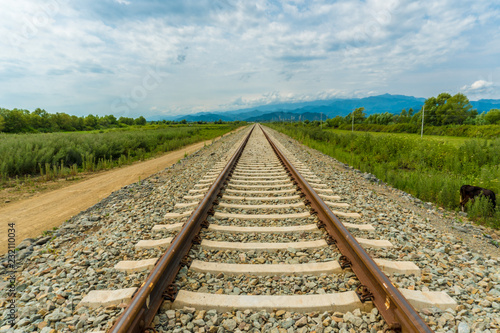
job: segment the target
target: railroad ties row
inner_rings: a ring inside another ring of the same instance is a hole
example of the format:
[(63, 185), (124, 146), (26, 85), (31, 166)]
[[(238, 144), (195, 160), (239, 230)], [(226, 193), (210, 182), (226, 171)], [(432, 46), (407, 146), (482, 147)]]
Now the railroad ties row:
[[(200, 245), (194, 245), (189, 254), (191, 261), (190, 266), (182, 268), (176, 280), (180, 290), (173, 304), (165, 304), (162, 309), (174, 309), (193, 308), (200, 311), (281, 311), (305, 313), (323, 311), (343, 313), (356, 310), (371, 311), (373, 306), (371, 302), (362, 303), (354, 290), (360, 283), (350, 269), (342, 269), (339, 260), (340, 254), (335, 245), (329, 245), (327, 234), (317, 227), (318, 219), (309, 210), (300, 193), (275, 155), (260, 129), (256, 128), (250, 139), (230, 180), (224, 189), (213, 216), (209, 218), (210, 226), (199, 234), (202, 239)], [(182, 202), (175, 204), (175, 211), (165, 214), (165, 224), (153, 226), (158, 238), (140, 241), (135, 246), (138, 251), (154, 248), (166, 248), (224, 167), (232, 151), (192, 188)], [(364, 247), (375, 249), (393, 247), (389, 241), (377, 239), (375, 227), (362, 223), (362, 216), (356, 213), (349, 212), (349, 204), (334, 194), (306, 165), (295, 159), (283, 146), (276, 142), (320, 196), (339, 218), (357, 219), (358, 223), (343, 223), (348, 228), (364, 236), (355, 238)], [(446, 293), (413, 291), (401, 289), (414, 307), (418, 309), (434, 306), (444, 310), (457, 305)], [(130, 288), (114, 291), (93, 291), (82, 300), (81, 305), (95, 307), (121, 303), (129, 300), (137, 288)], [(394, 261), (374, 259), (386, 274), (420, 274), (420, 269), (411, 262)], [(119, 262), (114, 269), (126, 272), (137, 272), (151, 269), (159, 258), (154, 257), (144, 260)], [(169, 314), (169, 323), (160, 324), (159, 329), (173, 329), (178, 326), (178, 321)]]
[[(201, 245), (192, 251), (193, 262), (189, 270), (180, 276), (178, 283), (182, 288), (173, 304), (173, 308), (191, 307), (208, 310), (229, 311), (233, 309), (268, 310), (278, 309), (297, 312), (324, 311), (352, 311), (357, 308), (369, 309), (361, 303), (354, 292), (357, 282), (352, 275), (343, 273), (337, 260), (340, 254), (326, 243), (324, 232), (317, 227), (317, 219), (311, 215), (300, 195), (259, 129), (249, 142), (225, 190), (207, 231), (203, 232)], [(287, 283), (283, 276), (293, 276), (307, 281), (288, 288), (279, 288)], [(349, 286), (343, 293), (329, 293), (338, 290), (339, 281)], [(197, 283), (208, 274), (213, 277), (212, 283), (201, 284)], [(332, 191), (319, 184), (317, 189), (327, 197)], [(367, 241), (367, 245), (380, 246), (385, 244)], [(345, 203), (331, 203), (337, 206), (349, 206)], [(339, 197), (329, 196), (329, 200), (339, 200)], [(360, 215), (343, 213), (351, 217)], [(359, 228), (371, 228), (360, 224)], [(315, 287), (324, 284), (324, 288)]]

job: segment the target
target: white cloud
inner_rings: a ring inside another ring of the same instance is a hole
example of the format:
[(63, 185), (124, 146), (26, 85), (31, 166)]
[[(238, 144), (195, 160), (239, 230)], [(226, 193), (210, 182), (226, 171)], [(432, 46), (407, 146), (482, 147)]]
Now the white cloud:
[[(130, 109), (129, 113), (151, 112), (161, 110), (172, 113), (243, 107), (269, 103), (341, 96), (359, 96), (372, 91), (401, 93), (401, 82), (394, 83), (395, 78), (408, 77), (416, 73), (432, 78), (432, 82), (410, 93), (420, 97), (431, 86), (434, 94), (451, 89), (449, 77), (440, 79), (432, 75), (444, 64), (458, 72), (474, 73), (481, 65), (481, 59), (489, 59), (488, 64), (497, 64), (500, 41), (498, 12), (485, 0), (477, 0), (472, 7), (469, 0), (420, 1), (400, 0), (335, 1), (323, 0), (313, 1), (293, 0), (267, 1), (222, 0), (190, 2), (141, 1), (141, 5), (125, 0), (111, 2), (91, 1), (79, 5), (65, 0), (47, 0), (44, 7), (34, 0), (21, 0), (9, 3), (8, 10), (0, 10), (0, 35), (8, 37), (0, 40), (0, 98), (3, 107), (44, 108), (51, 112), (110, 113), (112, 101), (138, 90), (151, 67), (157, 68), (163, 79), (160, 84)], [(461, 90), (466, 91), (491, 91), (493, 80), (479, 80)], [(471, 47), (479, 36), (488, 36), (487, 46)], [(469, 75), (454, 82), (471, 82), (479, 76)], [(487, 68), (490, 73), (497, 68)]]
[(470, 85), (466, 85), (461, 88), (462, 91), (467, 92), (479, 92), (487, 90), (493, 87), (495, 83), (484, 80), (481, 79), (474, 82)]
[(478, 80), (469, 85), (462, 86), (460, 90), (468, 96), (470, 100), (478, 100), (484, 98), (498, 98), (498, 85), (493, 82), (490, 77), (491, 82), (483, 79)]
[(488, 82), (484, 80), (479, 80), (475, 82), (470, 86), (470, 89), (474, 90), (481, 89), (489, 87), (493, 85), (493, 82)]

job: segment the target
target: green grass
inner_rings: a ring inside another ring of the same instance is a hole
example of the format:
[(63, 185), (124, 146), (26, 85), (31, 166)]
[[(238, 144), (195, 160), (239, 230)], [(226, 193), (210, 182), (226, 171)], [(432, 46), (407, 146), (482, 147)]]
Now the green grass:
[(0, 134), (0, 180), (4, 183), (14, 178), (40, 175), (47, 180), (63, 177), (75, 176), (79, 172), (103, 170), (145, 159), (201, 141), (212, 139), (229, 132), (240, 125), (230, 124), (211, 125), (187, 125), (134, 127), (130, 129), (110, 129), (103, 131), (30, 134)]
[[(500, 138), (490, 140), (441, 137), (420, 139), (419, 135), (357, 132), (330, 130), (321, 130), (315, 127), (275, 124), (269, 126), (294, 138), (305, 145), (318, 150), (360, 170), (371, 173), (381, 180), (413, 195), (426, 202), (432, 202), (451, 209), (458, 209), (460, 197), (459, 192), (460, 186), (466, 184), (479, 186), (493, 190), (500, 198)], [(500, 207), (495, 214), (486, 214), (484, 207), (472, 208), (470, 217), (496, 228), (500, 228)]]
[[(493, 139), (500, 137), (500, 125), (458, 125), (437, 126), (424, 126), (424, 135), (428, 135), (443, 136), (476, 138)], [(402, 123), (398, 124), (381, 125), (373, 124), (354, 124), (354, 131), (376, 132), (399, 133), (414, 133), (417, 135), (421, 133), (420, 123)], [(339, 129), (348, 131), (352, 129), (350, 124), (344, 124), (339, 126)]]
[[(420, 140), (433, 142), (438, 143), (453, 145), (457, 147), (464, 144), (467, 141), (473, 140), (477, 140), (484, 141), (484, 139), (478, 139), (463, 137), (444, 136), (432, 135), (424, 135), (422, 138), (420, 134), (406, 133), (398, 133), (376, 132), (367, 132), (371, 135), (375, 136), (393, 136), (399, 138)], [(333, 133), (342, 134), (351, 134), (352, 131), (347, 130), (331, 129), (329, 128), (325, 130)], [(365, 133), (363, 132), (353, 132), (355, 133)]]

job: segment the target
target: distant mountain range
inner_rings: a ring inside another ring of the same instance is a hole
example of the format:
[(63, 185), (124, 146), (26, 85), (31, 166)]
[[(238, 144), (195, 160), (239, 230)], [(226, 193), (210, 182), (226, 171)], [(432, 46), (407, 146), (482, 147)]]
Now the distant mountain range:
[(311, 121), (316, 120), (321, 120), (325, 121), (327, 119), (325, 115), (321, 113), (311, 112), (298, 113), (279, 111), (277, 112), (267, 113), (257, 116), (246, 119), (246, 121), (253, 122), (269, 122), (285, 120), (296, 120), (294, 121), (302, 120), (306, 120), (306, 119)]
[[(196, 121), (208, 121), (208, 122), (220, 120), (227, 121), (241, 120), (253, 122), (260, 122), (286, 120), (306, 120), (316, 120), (332, 118), (338, 115), (345, 116), (358, 107), (364, 107), (367, 115), (387, 112), (395, 114), (399, 114), (403, 108), (407, 110), (411, 108), (416, 111), (420, 110), (426, 99), (411, 96), (384, 94), (383, 95), (373, 96), (362, 98), (341, 99), (319, 100), (307, 102), (273, 104), (243, 109), (228, 111), (203, 112), (199, 113), (172, 117), (166, 117), (161, 115), (148, 117), (148, 120), (163, 120), (161, 119)], [(493, 108), (500, 108), (500, 100), (484, 99), (477, 101), (471, 101), (471, 103), (479, 112), (488, 111)]]

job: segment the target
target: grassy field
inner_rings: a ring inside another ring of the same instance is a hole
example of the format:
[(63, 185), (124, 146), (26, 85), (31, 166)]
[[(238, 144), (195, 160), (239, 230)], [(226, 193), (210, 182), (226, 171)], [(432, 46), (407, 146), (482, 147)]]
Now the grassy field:
[[(453, 145), (457, 147), (462, 145), (466, 142), (471, 140), (475, 140), (484, 141), (484, 139), (477, 139), (465, 137), (442, 136), (434, 135), (424, 135), (422, 138), (420, 134), (404, 133), (398, 133), (376, 132), (367, 132), (371, 135), (376, 136), (393, 136), (397, 138), (412, 140), (412, 139), (433, 142), (439, 144)], [(327, 128), (325, 130), (333, 133), (342, 134), (349, 134), (353, 133), (352, 131)], [(355, 132), (354, 133), (360, 134), (365, 132)]]
[[(494, 139), (500, 137), (500, 125), (463, 125), (452, 124), (444, 126), (424, 126), (424, 135), (435, 136), (461, 137), (472, 138)], [(363, 124), (354, 124), (354, 131), (374, 133), (376, 132), (395, 133), (413, 133), (417, 135), (421, 133), (421, 128), (420, 123), (402, 123), (385, 125), (371, 124)], [(338, 129), (349, 131), (351, 130), (351, 124), (341, 124)]]
[[(424, 201), (431, 202), (450, 209), (459, 209), (459, 189), (461, 185), (468, 184), (491, 189), (500, 197), (500, 138), (490, 140), (455, 137), (426, 137), (422, 140), (419, 135), (405, 134), (374, 133), (342, 131), (328, 129), (324, 130), (314, 127), (274, 124), (271, 127), (292, 137), (312, 148), (316, 149), (358, 169), (373, 174), (383, 181), (414, 195)], [(470, 216), (496, 228), (500, 228), (500, 207), (493, 214), (487, 207), (488, 203), (478, 200), (469, 210)]]
[(13, 179), (28, 178), (41, 175), (44, 180), (74, 176), (79, 172), (97, 171), (131, 163), (137, 160), (141, 160), (197, 142), (214, 138), (229, 132), (242, 125), (230, 124), (210, 125), (196, 125), (178, 125), (170, 126), (164, 125), (137, 127), (122, 129), (110, 129), (105, 131), (27, 134), (0, 134), (0, 183), (4, 185)]

